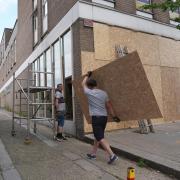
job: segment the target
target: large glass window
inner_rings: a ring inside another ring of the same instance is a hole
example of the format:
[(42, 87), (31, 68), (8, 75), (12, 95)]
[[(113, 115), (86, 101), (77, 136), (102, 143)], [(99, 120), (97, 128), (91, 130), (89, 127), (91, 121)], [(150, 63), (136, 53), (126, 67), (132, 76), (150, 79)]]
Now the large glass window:
[(62, 76), (62, 69), (61, 62), (62, 64), (60, 53), (61, 55), (60, 50), (60, 42), (58, 41), (54, 44), (53, 49), (54, 64), (55, 66), (55, 86), (56, 88), (57, 84), (63, 83)]
[(71, 45), (71, 32), (69, 31), (68, 33), (64, 35), (62, 39), (63, 49), (64, 64), (64, 68), (65, 78), (72, 76), (72, 54), (71, 50), (72, 52)]
[(63, 57), (64, 81), (65, 98), (66, 106), (66, 119), (68, 119), (72, 120), (73, 118), (73, 111), (72, 94), (72, 50), (71, 46), (72, 40), (71, 35), (71, 31), (68, 31), (62, 38), (62, 47)]
[[(39, 74), (38, 73), (34, 73), (35, 85), (38, 86), (39, 86)], [(36, 61), (35, 59), (34, 66), (34, 71), (37, 71), (35, 72), (39, 71), (38, 62), (38, 58)]]
[[(45, 72), (45, 69), (44, 58), (42, 54), (39, 59), (39, 71), (41, 72)], [(44, 73), (40, 73), (40, 86), (45, 86), (45, 74)]]
[[(52, 64), (51, 57), (51, 53), (50, 49), (48, 49), (45, 54), (46, 59), (45, 57), (46, 61), (46, 72), (52, 72)], [(47, 86), (52, 86), (52, 75), (51, 74), (47, 74), (46, 78), (47, 84)]]
[(43, 28), (43, 34), (47, 31), (48, 27), (48, 18), (47, 20), (48, 14), (48, 4), (47, 0), (42, 0), (42, 17), (43, 25), (42, 30)]

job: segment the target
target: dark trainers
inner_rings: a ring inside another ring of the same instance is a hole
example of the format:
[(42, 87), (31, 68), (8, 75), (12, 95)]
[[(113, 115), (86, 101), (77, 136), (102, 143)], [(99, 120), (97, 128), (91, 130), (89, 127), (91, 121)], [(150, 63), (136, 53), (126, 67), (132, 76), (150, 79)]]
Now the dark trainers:
[(117, 160), (118, 160), (118, 156), (116, 156), (115, 153), (112, 157), (111, 155), (109, 162), (108, 160), (108, 164), (111, 164)]
[(96, 159), (96, 155), (91, 154), (87, 154), (87, 158), (90, 159)]

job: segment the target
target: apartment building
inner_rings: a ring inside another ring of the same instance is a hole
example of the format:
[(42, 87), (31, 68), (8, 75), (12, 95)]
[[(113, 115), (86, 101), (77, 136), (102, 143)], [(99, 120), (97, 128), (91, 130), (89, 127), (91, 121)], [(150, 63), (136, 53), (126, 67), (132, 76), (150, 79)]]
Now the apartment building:
[[(180, 115), (180, 100), (179, 95), (180, 69), (180, 31), (176, 29), (174, 19), (180, 15), (179, 11), (175, 12), (163, 12), (160, 10), (149, 10), (145, 11), (141, 9), (141, 5), (151, 3), (150, 0), (18, 0), (18, 19), (12, 31), (7, 47), (3, 49), (4, 56), (1, 56), (0, 74), (3, 74), (0, 78), (1, 107), (7, 107), (12, 108), (12, 76), (15, 71), (15, 76), (27, 76), (26, 70), (28, 63), (32, 63), (35, 70), (50, 72), (55, 70), (55, 86), (59, 83), (63, 83), (65, 88), (65, 95), (67, 110), (65, 130), (70, 133), (80, 138), (84, 133), (91, 132), (91, 127), (86, 121), (83, 116), (76, 96), (74, 93), (71, 81), (90, 70), (93, 70), (106, 64), (116, 59), (117, 55), (115, 49), (116, 45), (126, 46), (130, 52), (137, 50), (141, 59), (158, 104), (163, 115), (162, 119), (153, 120), (154, 122), (159, 123), (169, 120), (179, 119)], [(108, 130), (127, 128), (136, 126), (138, 122), (132, 121), (117, 123), (108, 123)], [(36, 82), (39, 86), (47, 85), (52, 86), (51, 77), (38, 75)], [(13, 58), (7, 58), (11, 48), (12, 50)], [(36, 98), (43, 98), (45, 94), (39, 93)], [(163, 0), (152, 0), (154, 2), (160, 2)]]

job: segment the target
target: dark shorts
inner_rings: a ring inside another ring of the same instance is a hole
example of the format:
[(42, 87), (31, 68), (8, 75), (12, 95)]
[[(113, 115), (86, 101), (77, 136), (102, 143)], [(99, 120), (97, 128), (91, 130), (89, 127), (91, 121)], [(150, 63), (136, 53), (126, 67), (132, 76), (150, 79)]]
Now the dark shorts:
[(92, 125), (94, 137), (95, 137), (97, 141), (99, 141), (103, 139), (104, 137), (104, 132), (106, 127), (107, 121), (107, 116), (92, 116)]
[(61, 113), (57, 112), (56, 117), (57, 123), (58, 121), (58, 126), (63, 127), (64, 126), (64, 122), (65, 118), (64, 117), (64, 113)]

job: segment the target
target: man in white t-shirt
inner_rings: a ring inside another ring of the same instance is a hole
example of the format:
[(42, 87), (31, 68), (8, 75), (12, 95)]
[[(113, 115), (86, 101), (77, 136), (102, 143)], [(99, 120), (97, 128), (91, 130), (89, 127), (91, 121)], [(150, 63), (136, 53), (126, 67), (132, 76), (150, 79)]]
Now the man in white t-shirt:
[(108, 116), (108, 112), (110, 113), (113, 118), (114, 121), (118, 122), (121, 120), (116, 116), (110, 101), (106, 92), (102, 90), (97, 88), (97, 83), (95, 79), (90, 78), (92, 72), (88, 72), (83, 81), (82, 84), (84, 91), (85, 95), (87, 96), (89, 107), (89, 111), (91, 118), (92, 122), (92, 126), (94, 137), (95, 137), (93, 149), (91, 153), (86, 156), (90, 159), (96, 159), (96, 154), (99, 144), (103, 145), (102, 146), (107, 152), (109, 156), (108, 164), (111, 164), (119, 158), (113, 153), (108, 141), (104, 138), (104, 132), (106, 127)]
[(62, 92), (63, 90), (63, 86), (62, 84), (58, 84), (57, 87), (55, 94), (55, 103), (56, 115), (56, 119), (58, 123), (57, 128), (57, 132), (56, 139), (60, 141), (62, 140), (66, 140), (66, 138), (62, 135), (63, 131), (65, 116), (64, 118), (65, 114), (65, 104), (64, 97)]

